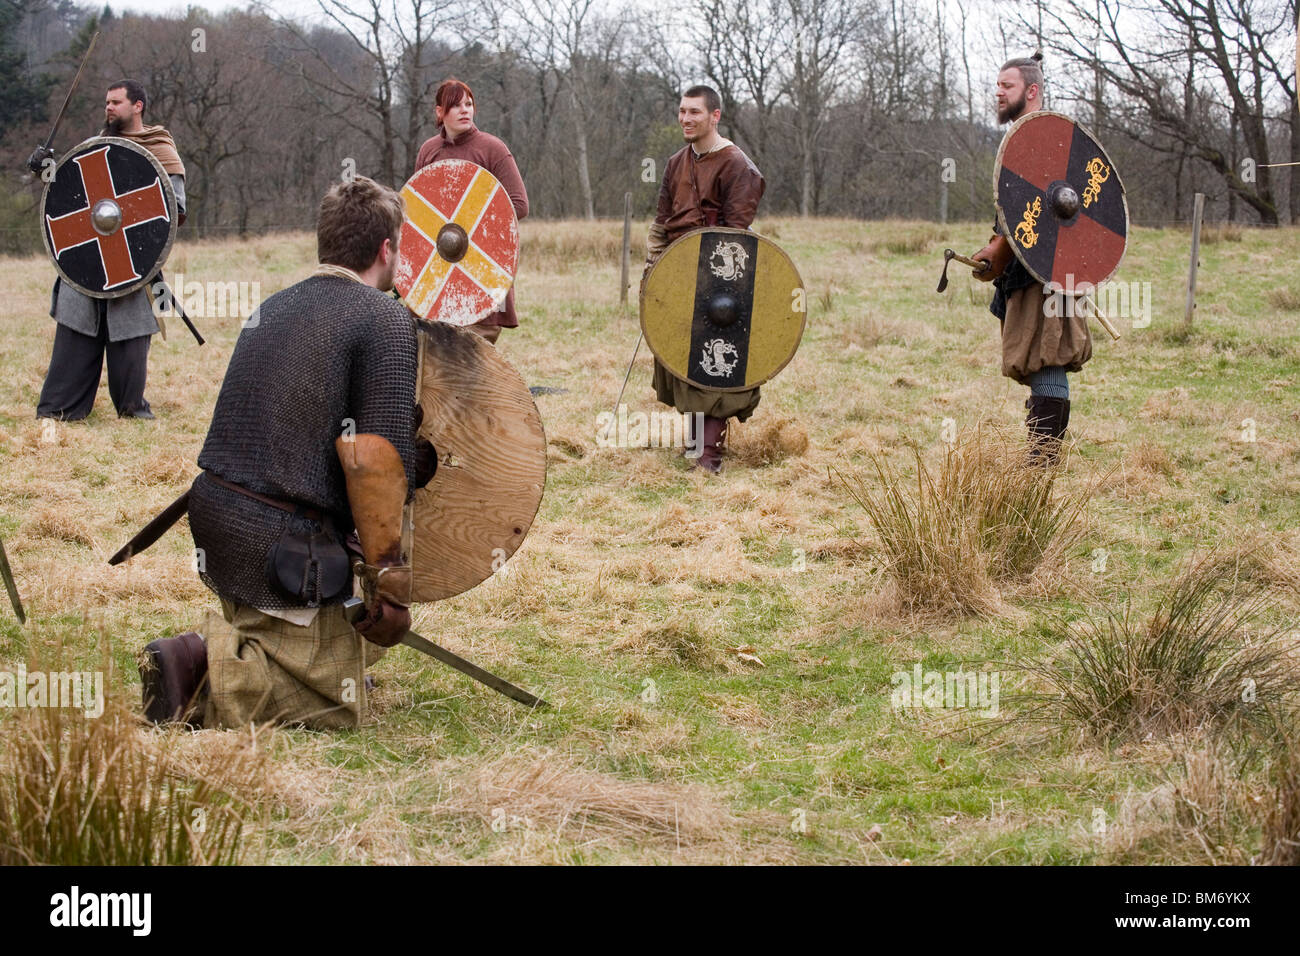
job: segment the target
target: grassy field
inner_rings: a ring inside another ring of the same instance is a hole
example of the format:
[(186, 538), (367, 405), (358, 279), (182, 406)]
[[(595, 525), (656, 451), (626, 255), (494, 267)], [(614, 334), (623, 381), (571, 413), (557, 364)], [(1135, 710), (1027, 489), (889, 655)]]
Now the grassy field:
[[(944, 433), (970, 436), (981, 422), (1022, 427), (1026, 389), (1000, 376), (996, 321), (986, 312), (990, 289), (959, 270), (945, 295), (934, 293), (945, 245), (969, 252), (985, 243), (986, 226), (768, 219), (755, 224), (793, 257), (809, 291), (808, 329), (795, 361), (767, 387), (755, 418), (736, 429), (724, 474), (704, 479), (671, 450), (599, 447), (596, 416), (612, 407), (638, 332), (635, 314), (617, 305), (618, 223), (526, 223), (518, 293), (521, 329), (504, 332), (499, 347), (529, 383), (569, 390), (537, 397), (549, 441), (547, 490), (531, 535), (503, 572), (463, 596), (418, 610), (415, 629), (551, 700), (555, 710), (533, 713), (402, 647), (377, 665), (377, 724), (357, 733), (132, 731), (178, 753), (191, 768), (245, 753), (243, 860), (283, 863), (452, 862), (1243, 863), (1259, 852), (1267, 813), (1278, 800), (1268, 760), (1243, 756), (1209, 731), (1107, 741), (1072, 723), (1027, 721), (1011, 690), (1034, 691), (1012, 664), (1058, 650), (1053, 623), (1125, 604), (1143, 614), (1195, 555), (1252, 544), (1267, 557), (1275, 588), (1256, 631), (1280, 630), (1290, 652), (1300, 641), (1300, 271), (1300, 230), (1209, 231), (1202, 249), (1195, 330), (1181, 339), (1189, 234), (1176, 230), (1136, 230), (1118, 280), (1148, 289), (1152, 320), (1114, 343), (1094, 327), (1095, 359), (1072, 380), (1072, 453), (1059, 490), (1085, 497), (1080, 535), (1062, 557), (998, 588), (997, 600), (978, 616), (928, 612), (900, 603), (869, 521), (844, 484), (876, 493), (873, 457), (903, 471), (944, 459)], [(40, 258), (1, 261), (7, 290), (0, 332), (0, 528), (32, 619), (24, 629), (0, 609), (0, 667), (52, 653), (86, 668), (112, 660), (111, 688), (129, 704), (139, 692), (133, 656), (150, 640), (195, 626), (213, 600), (191, 569), (191, 542), (184, 524), (126, 567), (109, 568), (105, 559), (188, 484), (239, 324), (237, 319), (197, 319), (210, 343), (198, 349), (176, 319), (151, 351), (149, 391), (157, 422), (117, 421), (104, 387), (89, 421), (44, 430), (33, 415), (55, 328), (46, 315), (52, 268)], [(306, 276), (314, 263), (312, 236), (178, 244), (168, 271), (207, 281), (258, 281), (263, 297)], [(1000, 712), (892, 707), (893, 674), (995, 668), (1005, 677)], [(648, 351), (642, 348), (625, 401), (635, 410), (653, 410)]]

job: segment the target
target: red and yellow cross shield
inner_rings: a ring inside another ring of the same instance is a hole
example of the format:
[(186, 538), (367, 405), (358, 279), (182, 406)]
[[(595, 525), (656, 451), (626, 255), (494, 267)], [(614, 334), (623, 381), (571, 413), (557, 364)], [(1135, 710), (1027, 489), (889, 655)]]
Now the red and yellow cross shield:
[(123, 138), (106, 137), (87, 140), (70, 151), (58, 163), (42, 197), (42, 220), (45, 245), (61, 277), (84, 293), (97, 298), (116, 298), (134, 291), (152, 279), (165, 261), (176, 232), (175, 200), (167, 173), (149, 151)]
[(395, 275), (395, 287), (413, 312), (427, 319), (459, 325), (475, 324), (494, 310), (502, 309), (517, 269), (519, 246), (518, 224), (506, 189), (485, 169), (465, 160), (442, 160), (417, 171), (401, 190), (407, 213), (401, 230), (399, 263)]

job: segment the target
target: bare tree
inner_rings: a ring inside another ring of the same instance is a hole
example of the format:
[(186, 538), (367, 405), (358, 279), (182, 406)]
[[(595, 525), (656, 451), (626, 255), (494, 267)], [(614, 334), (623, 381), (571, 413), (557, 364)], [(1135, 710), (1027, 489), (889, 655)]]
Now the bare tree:
[[(1277, 93), (1291, 91), (1286, 115), (1294, 114), (1294, 74), (1279, 67), (1271, 52), (1292, 26), (1294, 5), (1273, 0), (1150, 0), (1131, 6), (1118, 0), (1064, 0), (1045, 13), (1048, 24), (1045, 40), (1051, 48), (1070, 61), (1086, 63), (1121, 99), (1118, 119), (1107, 124), (1110, 129), (1132, 137), (1156, 151), (1189, 156), (1208, 165), (1234, 194), (1254, 210), (1263, 223), (1277, 224), (1279, 214), (1269, 162), (1272, 151), (1268, 124), (1277, 118)], [(1252, 162), (1252, 176), (1235, 164), (1232, 141), (1239, 135)], [(1103, 49), (1087, 50), (1081, 36), (1100, 35)], [(1185, 57), (1185, 73), (1177, 73), (1176, 64)], [(1225, 142), (1223, 127), (1236, 128)]]

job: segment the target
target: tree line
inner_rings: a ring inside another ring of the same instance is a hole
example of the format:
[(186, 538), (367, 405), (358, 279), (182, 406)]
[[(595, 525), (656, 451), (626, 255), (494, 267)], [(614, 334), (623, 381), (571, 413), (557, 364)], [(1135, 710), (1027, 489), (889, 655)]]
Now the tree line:
[(632, 0), (497, 0), (477, 6), (443, 0), (318, 0), (315, 17), (293, 19), (260, 4), (216, 14), (197, 7), (173, 16), (124, 15), (66, 0), (0, 0), (0, 73), (12, 107), (0, 115), (0, 152), (6, 188), (0, 198), (0, 249), (39, 249), (36, 211), (41, 184), (25, 174), (23, 159), (45, 135), (93, 33), (101, 34), (55, 145), (61, 152), (100, 128), (106, 83), (127, 76), (142, 80), (151, 96), (145, 119), (171, 128), (188, 168), (189, 221), (199, 236), (311, 227), (318, 198), (329, 182), (353, 171), (397, 186), (410, 175), (419, 144), (434, 132), (433, 95), (440, 80), (454, 74), (475, 89), (480, 127), (507, 141), (526, 180), (534, 216), (587, 218), (622, 215), (624, 192), (632, 192), (636, 215), (651, 215), (664, 163), (682, 143), (674, 116), (680, 90), (697, 81), (715, 86), (723, 101), (722, 131), (749, 153), (766, 177), (765, 213), (947, 221), (992, 219), (992, 172), (1001, 132), (992, 113), (996, 69), (1004, 59), (1044, 51), (1048, 107), (1071, 115), (1098, 134), (1127, 183), (1131, 215), (1139, 223), (1185, 219), (1193, 192), (1206, 192), (1210, 217), (1266, 225), (1300, 222), (1300, 164), (1300, 139), (1295, 70), (1296, 0), (1123, 0), (935, 0), (920, 4), (891, 0), (673, 0), (647, 7)]

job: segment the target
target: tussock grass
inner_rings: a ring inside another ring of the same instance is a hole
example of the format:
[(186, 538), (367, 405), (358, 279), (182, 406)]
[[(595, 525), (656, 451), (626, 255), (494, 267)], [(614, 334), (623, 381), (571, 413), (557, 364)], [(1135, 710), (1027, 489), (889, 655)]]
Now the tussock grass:
[(1113, 823), (1105, 832), (1106, 853), (1113, 863), (1136, 863), (1155, 854), (1168, 862), (1189, 865), (1247, 865), (1252, 862), (1262, 797), (1249, 781), (1244, 756), (1212, 738), (1199, 737), (1177, 742), (1174, 757), (1160, 784), (1148, 791), (1127, 793), (1117, 808)]
[(884, 252), (893, 255), (916, 255), (926, 253), (934, 244), (943, 240), (943, 232), (936, 226), (931, 225), (892, 223), (887, 236), (873, 243), (872, 250), (878, 253)]
[(1291, 728), (1279, 725), (1278, 734), (1280, 739), (1274, 764), (1271, 792), (1267, 794), (1266, 807), (1262, 827), (1262, 846), (1257, 862), (1268, 865), (1300, 866), (1300, 740)]
[(1267, 298), (1269, 304), (1280, 311), (1291, 312), (1300, 311), (1300, 290), (1289, 286), (1278, 286), (1268, 291)]
[(791, 416), (782, 416), (774, 419), (759, 419), (751, 423), (733, 424), (729, 427), (727, 441), (728, 457), (750, 466), (761, 467), (804, 455), (810, 446), (807, 429)]
[(1172, 581), (1149, 615), (1141, 616), (1127, 602), (1121, 612), (1106, 607), (1073, 624), (1060, 624), (1050, 638), (1061, 643), (1053, 655), (1024, 660), (1022, 668), (1042, 681), (1048, 690), (1030, 698), (1039, 705), (1035, 716), (1082, 725), (1100, 740), (1121, 741), (1180, 734), (1221, 733), (1233, 735), (1270, 729), (1269, 709), (1282, 705), (1294, 686), (1295, 668), (1287, 659), (1280, 629), (1257, 631), (1251, 626), (1276, 598), (1266, 565), (1249, 554), (1213, 554), (1193, 562)]
[(843, 481), (850, 496), (865, 512), (883, 552), (886, 573), (896, 587), (898, 602), (908, 611), (987, 615), (1000, 611), (999, 583), (1027, 579), (1044, 561), (1061, 561), (1083, 534), (1082, 515), (1094, 488), (1090, 484), (1065, 493), (1056, 489), (1064, 467), (1045, 468), (1028, 465), (1024, 441), (1009, 430), (983, 425), (959, 435), (936, 467), (927, 464), (918, 446), (912, 445), (914, 473), (908, 476), (882, 454), (868, 454), (879, 488), (870, 488), (861, 477)]
[(205, 761), (201, 770), (191, 761), (186, 773), (166, 735), (146, 730), (128, 708), (110, 699), (100, 717), (49, 707), (21, 711), (5, 729), (7, 748), (0, 777), (0, 864), (101, 865), (157, 866), (238, 863), (247, 805), (234, 791), (256, 773), (255, 760), (243, 751), (227, 751), (223, 759)]

